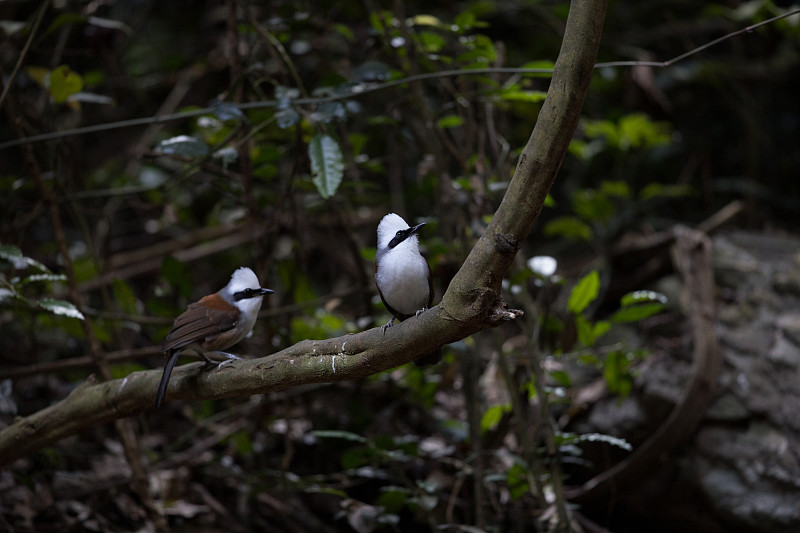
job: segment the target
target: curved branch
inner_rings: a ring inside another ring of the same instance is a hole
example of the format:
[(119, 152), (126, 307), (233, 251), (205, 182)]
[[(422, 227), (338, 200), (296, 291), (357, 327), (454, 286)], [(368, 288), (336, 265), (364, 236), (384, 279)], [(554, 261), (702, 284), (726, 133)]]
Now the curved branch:
[[(550, 87), (532, 135), (522, 153), (514, 176), (503, 200), (485, 233), (478, 241), (447, 289), (441, 304), (382, 333), (379, 328), (327, 340), (306, 340), (273, 355), (256, 359), (235, 361), (208, 372), (199, 362), (175, 369), (167, 395), (168, 399), (210, 399), (268, 393), (303, 384), (341, 381), (359, 378), (404, 364), (447, 343), (462, 339), (476, 332), (515, 318), (520, 312), (507, 309), (500, 297), (500, 284), (512, 259), (535, 223), (567, 150), (588, 88), (600, 38), (607, 0), (574, 0), (571, 6), (561, 50), (556, 62)], [(127, 378), (100, 383), (91, 377), (62, 401), (25, 418), (19, 418), (0, 433), (0, 467), (45, 445), (96, 424), (143, 412), (151, 408), (161, 371), (132, 372)]]

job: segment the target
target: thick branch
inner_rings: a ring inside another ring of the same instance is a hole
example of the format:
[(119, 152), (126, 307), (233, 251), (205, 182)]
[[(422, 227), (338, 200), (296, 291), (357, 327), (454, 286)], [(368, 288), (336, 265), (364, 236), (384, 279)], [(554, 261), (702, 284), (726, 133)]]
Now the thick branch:
[[(167, 393), (167, 400), (215, 399), (269, 393), (304, 384), (337, 382), (360, 378), (407, 363), (442, 345), (462, 338), (474, 331), (463, 324), (441, 319), (438, 305), (427, 312), (387, 329), (384, 335), (379, 328), (326, 340), (306, 340), (275, 354), (261, 358), (232, 361), (217, 368), (203, 363), (194, 363), (177, 367), (173, 373)], [(161, 370), (132, 372), (126, 378), (100, 383), (92, 376), (62, 401), (25, 418), (18, 418), (0, 433), (0, 467), (50, 443), (92, 426), (119, 418), (135, 415), (152, 409)], [(514, 312), (498, 309), (480, 330), (517, 317)]]
[[(303, 341), (272, 356), (229, 363), (217, 370), (205, 371), (201, 363), (176, 368), (167, 395), (167, 399), (210, 399), (268, 393), (303, 384), (352, 380), (404, 364), (441, 346), (516, 317), (517, 313), (506, 309), (500, 298), (500, 284), (510, 263), (537, 219), (572, 137), (589, 84), (605, 14), (607, 0), (577, 0), (572, 3), (561, 51), (556, 62), (550, 88), (532, 135), (522, 154), (508, 190), (492, 221), (449, 286), (440, 305), (420, 315), (388, 329), (384, 336), (378, 328), (329, 340)], [(0, 466), (64, 437), (96, 424), (142, 412), (151, 408), (161, 371), (133, 372), (124, 379), (97, 384), (91, 378), (61, 402), (14, 423), (0, 433)]]
[(606, 0), (579, 0), (572, 1), (561, 50), (555, 65), (552, 80), (532, 134), (521, 155), (513, 178), (503, 199), (485, 233), (478, 241), (448, 288), (441, 305), (450, 312), (465, 319), (476, 316), (475, 303), (481, 300), (498, 298), (501, 281), (516, 253), (534, 226), (549, 191), (559, 170), (578, 122), (581, 110), (591, 79), (591, 74), (599, 45), (606, 8)]

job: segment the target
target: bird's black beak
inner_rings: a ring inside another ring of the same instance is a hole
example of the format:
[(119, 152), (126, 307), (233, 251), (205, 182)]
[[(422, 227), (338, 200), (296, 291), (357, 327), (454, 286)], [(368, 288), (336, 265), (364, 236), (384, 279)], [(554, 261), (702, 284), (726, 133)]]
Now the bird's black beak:
[(423, 222), (421, 223), (416, 225), (410, 228), (410, 230), (408, 234), (409, 236), (418, 233), (421, 228), (427, 223)]
[(264, 296), (265, 295), (269, 294), (274, 293), (274, 291), (270, 289), (264, 288), (259, 288), (258, 290), (260, 295)]

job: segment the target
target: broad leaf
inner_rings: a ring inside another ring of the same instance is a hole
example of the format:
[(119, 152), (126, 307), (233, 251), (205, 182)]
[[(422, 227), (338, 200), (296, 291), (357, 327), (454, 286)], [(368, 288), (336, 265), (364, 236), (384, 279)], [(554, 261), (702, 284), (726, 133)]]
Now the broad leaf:
[(437, 120), (437, 127), (441, 128), (441, 129), (457, 127), (461, 126), (463, 124), (463, 120), (460, 116), (456, 115), (447, 115)]
[(320, 134), (311, 139), (308, 149), (314, 183), (318, 191), (323, 198), (328, 198), (334, 195), (342, 180), (344, 167), (340, 148), (338, 144), (331, 136)]
[(5, 260), (12, 264), (13, 268), (20, 270), (30, 266), (44, 272), (49, 272), (46, 266), (32, 258), (23, 255), (20, 249), (12, 245), (0, 245), (0, 258)]
[(668, 300), (664, 294), (654, 291), (644, 290), (640, 290), (625, 294), (621, 299), (621, 306), (625, 307), (639, 303), (652, 302), (658, 302), (664, 304), (666, 304)]
[(277, 124), (280, 129), (285, 129), (295, 125), (300, 119), (299, 113), (292, 108), (287, 108), (279, 111), (274, 114)]
[(584, 346), (589, 347), (593, 346), (595, 344), (596, 340), (609, 331), (611, 324), (609, 321), (603, 321), (593, 322), (586, 320), (580, 313), (576, 318), (577, 338)]
[(607, 355), (604, 365), (604, 378), (607, 386), (610, 392), (623, 396), (627, 396), (630, 392), (632, 387), (632, 380), (629, 371), (630, 361), (627, 353), (620, 351), (613, 351)]
[(614, 313), (610, 319), (613, 322), (635, 322), (646, 318), (661, 312), (664, 308), (664, 304), (657, 302), (652, 302), (624, 307)]
[(597, 297), (599, 292), (600, 282), (599, 274), (597, 270), (593, 270), (582, 278), (571, 291), (567, 307), (570, 312), (576, 314), (582, 313)]
[(499, 95), (502, 100), (532, 103), (543, 102), (548, 93), (544, 91), (514, 90), (508, 90), (506, 91), (502, 91)]
[(81, 91), (84, 85), (84, 81), (82, 77), (73, 71), (66, 65), (62, 65), (50, 72), (49, 79), (49, 89), (52, 96), (56, 103), (63, 103), (72, 95)]
[(67, 279), (64, 274), (35, 274), (26, 277), (21, 280), (22, 284), (26, 284), (34, 282), (43, 281), (66, 281)]
[(521, 464), (515, 463), (508, 470), (506, 479), (509, 491), (512, 499), (516, 500), (520, 498), (530, 490), (530, 486), (528, 482), (529, 477), (525, 468)]
[(157, 146), (156, 150), (164, 154), (172, 154), (187, 157), (205, 157), (209, 152), (208, 146), (204, 142), (197, 138), (185, 135), (182, 135), (161, 141)]
[(213, 107), (213, 114), (223, 122), (231, 120), (236, 121), (245, 121), (247, 120), (244, 114), (240, 108), (231, 102), (221, 102)]
[(562, 433), (558, 432), (555, 436), (557, 443), (561, 446), (572, 444), (576, 444), (580, 442), (602, 442), (628, 451), (632, 451), (632, 447), (630, 443), (624, 439), (604, 434), (598, 433), (574, 434), (576, 433)]
[(362, 436), (352, 432), (341, 430), (316, 430), (311, 432), (314, 437), (321, 438), (335, 438), (357, 442), (366, 443), (367, 439)]
[(555, 217), (547, 223), (544, 228), (544, 234), (549, 237), (556, 236), (561, 236), (569, 239), (582, 240), (590, 240), (593, 234), (591, 227), (576, 217), (570, 216)]
[(55, 314), (84, 320), (84, 315), (70, 302), (48, 298), (44, 298), (38, 302), (39, 306), (44, 309)]
[(493, 406), (486, 410), (481, 419), (480, 424), (481, 432), (484, 433), (495, 429), (505, 413), (511, 410), (511, 406), (508, 404), (499, 404)]

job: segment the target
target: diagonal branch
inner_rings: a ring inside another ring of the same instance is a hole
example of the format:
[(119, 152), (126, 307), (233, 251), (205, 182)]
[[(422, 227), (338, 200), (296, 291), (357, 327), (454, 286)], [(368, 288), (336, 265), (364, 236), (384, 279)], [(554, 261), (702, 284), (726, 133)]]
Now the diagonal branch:
[[(168, 399), (210, 399), (268, 393), (303, 384), (345, 381), (363, 377), (404, 364), (447, 343), (462, 339), (476, 332), (516, 318), (520, 312), (507, 309), (500, 296), (501, 282), (514, 256), (536, 221), (572, 138), (588, 88), (600, 38), (607, 0), (574, 0), (571, 6), (561, 50), (555, 66), (549, 91), (532, 134), (520, 157), (516, 171), (503, 200), (486, 231), (478, 241), (445, 293), (441, 304), (382, 333), (379, 328), (327, 340), (306, 340), (273, 355), (256, 359), (235, 361), (208, 372), (200, 362), (175, 369), (167, 395)], [(25, 418), (19, 418), (0, 433), (0, 467), (41, 447), (93, 425), (143, 412), (151, 408), (161, 371), (132, 372), (127, 378), (100, 383), (91, 377), (62, 401)]]

